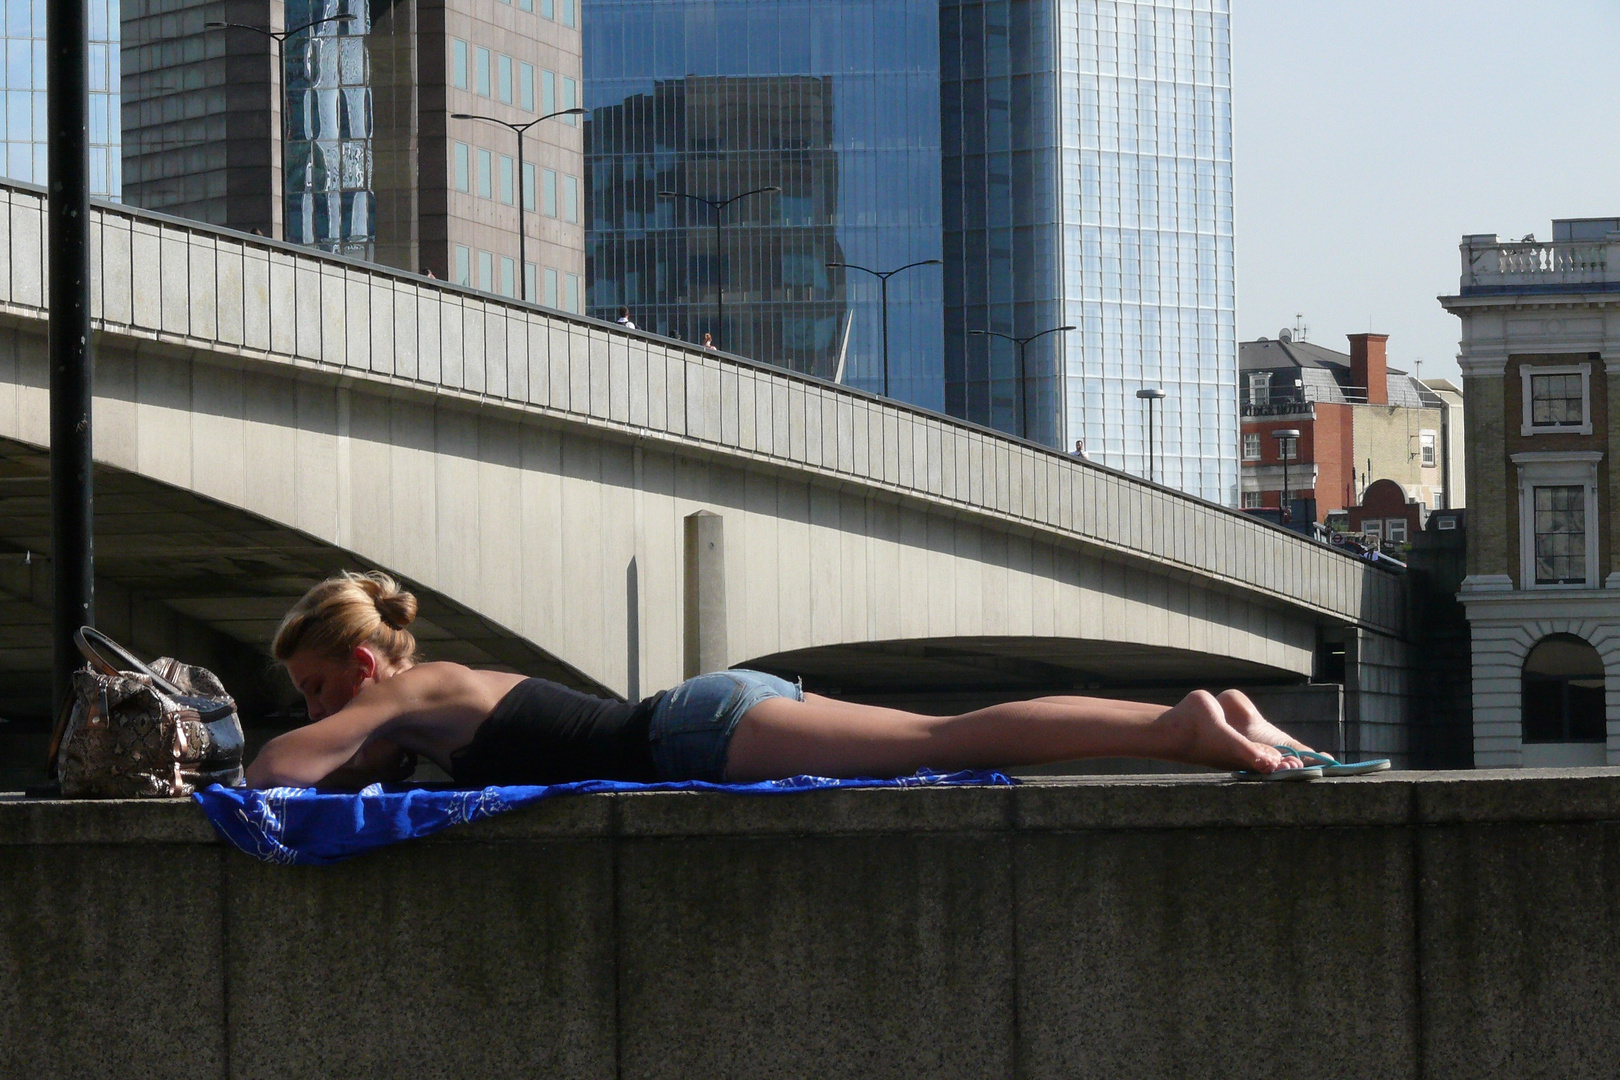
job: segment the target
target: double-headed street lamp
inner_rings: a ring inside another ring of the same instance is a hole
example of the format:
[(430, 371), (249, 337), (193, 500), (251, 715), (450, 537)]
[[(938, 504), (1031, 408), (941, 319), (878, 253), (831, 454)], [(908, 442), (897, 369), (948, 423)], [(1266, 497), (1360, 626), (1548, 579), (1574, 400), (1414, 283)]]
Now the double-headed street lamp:
[(290, 97), (287, 92), (285, 63), (283, 54), (284, 44), (288, 38), (326, 23), (350, 23), (359, 18), (353, 14), (340, 14), (310, 21), (295, 27), (278, 31), (241, 23), (218, 21), (206, 21), (205, 27), (211, 29), (236, 29), (249, 31), (270, 38), (276, 45), (277, 80), (282, 90), (280, 145), (283, 195), (282, 200), (282, 210), (283, 222), (281, 239), (286, 240), (288, 232), (285, 188), (288, 166), (287, 159), (289, 135), (288, 130), (290, 107)]
[(1002, 338), (1014, 343), (1017, 347), (1018, 362), (1019, 402), (1019, 436), (1028, 439), (1027, 395), (1027, 382), (1025, 360), (1025, 349), (1029, 343), (1049, 334), (1076, 330), (1076, 326), (1066, 325), (1044, 330), (1036, 334), (1024, 337), (1019, 337), (994, 331), (974, 329), (967, 332), (971, 336), (990, 336)]
[(880, 271), (848, 262), (831, 262), (826, 265), (830, 268), (844, 268), (863, 271), (880, 279), (882, 321), (883, 396), (890, 396), (887, 296), (887, 283), (889, 278), (905, 270), (924, 265), (942, 265), (942, 259), (928, 259), (910, 263), (892, 270)]
[(1289, 472), (1289, 462), (1302, 432), (1298, 429), (1278, 429), (1271, 432), (1272, 437), (1278, 441), (1279, 455), (1283, 465), (1283, 482), (1282, 503), (1280, 509), (1280, 524), (1287, 525), (1291, 520)]
[(587, 110), (581, 106), (546, 114), (522, 123), (516, 123), (485, 115), (464, 113), (451, 113), (453, 119), (483, 121), (503, 126), (516, 133), (518, 146), (517, 159), (517, 196), (519, 227), (519, 290), (525, 300), (530, 299), (527, 294), (526, 259), (526, 237), (524, 163), (524, 137), (528, 129), (546, 120), (564, 116), (586, 115)]
[[(747, 191), (723, 200), (704, 197), (683, 191), (663, 190), (656, 193), (660, 198), (685, 198), (708, 206), (712, 210), (715, 234), (717, 310), (716, 334), (724, 335), (723, 313), (724, 277), (722, 238), (723, 211), (732, 204), (753, 195), (771, 192), (780, 192), (781, 188), (776, 185), (769, 185)], [(731, 348), (729, 342), (726, 347)]]
[(1166, 398), (1167, 394), (1163, 389), (1155, 387), (1136, 390), (1136, 398), (1146, 401), (1148, 414), (1148, 452), (1149, 478), (1150, 482), (1155, 482), (1155, 450), (1154, 409), (1155, 403)]

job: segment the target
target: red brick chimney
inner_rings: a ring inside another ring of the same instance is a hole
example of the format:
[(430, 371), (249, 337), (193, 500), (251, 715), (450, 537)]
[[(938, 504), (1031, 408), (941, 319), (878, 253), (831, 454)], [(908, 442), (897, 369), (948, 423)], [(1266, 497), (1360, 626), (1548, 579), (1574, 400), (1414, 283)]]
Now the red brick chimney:
[(1350, 381), (1353, 387), (1365, 388), (1368, 404), (1388, 405), (1388, 390), (1386, 344), (1389, 335), (1369, 333), (1347, 335), (1350, 342)]

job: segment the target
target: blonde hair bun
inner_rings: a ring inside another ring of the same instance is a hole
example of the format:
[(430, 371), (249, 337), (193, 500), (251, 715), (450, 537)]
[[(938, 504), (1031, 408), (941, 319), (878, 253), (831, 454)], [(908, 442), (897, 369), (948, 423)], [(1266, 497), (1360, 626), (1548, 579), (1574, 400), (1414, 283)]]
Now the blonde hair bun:
[(358, 572), (344, 571), (314, 586), (287, 612), (272, 642), (272, 654), (282, 663), (303, 649), (334, 656), (345, 656), (358, 646), (369, 645), (390, 662), (416, 663), (419, 657), (415, 637), (406, 629), (415, 619), (418, 608), (417, 599), (391, 576), (381, 571)]

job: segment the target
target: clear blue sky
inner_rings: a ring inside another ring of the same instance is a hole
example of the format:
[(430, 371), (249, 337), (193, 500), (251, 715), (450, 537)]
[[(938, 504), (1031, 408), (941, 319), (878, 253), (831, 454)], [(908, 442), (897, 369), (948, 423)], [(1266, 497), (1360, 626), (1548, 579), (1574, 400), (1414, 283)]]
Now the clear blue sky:
[(1443, 312), (1433, 298), (1458, 287), (1458, 240), (1465, 232), (1549, 238), (1551, 218), (1620, 216), (1620, 61), (1620, 4), (1612, 0), (1476, 0), (1444, 3), (1425, 0), (1232, 0), (1237, 324), (1241, 340), (1273, 336), (1302, 312), (1312, 341), (1345, 351), (1345, 334), (1369, 330), (1390, 334), (1390, 363), (1407, 370), (1421, 356), (1423, 376), (1457, 378), (1457, 320)]

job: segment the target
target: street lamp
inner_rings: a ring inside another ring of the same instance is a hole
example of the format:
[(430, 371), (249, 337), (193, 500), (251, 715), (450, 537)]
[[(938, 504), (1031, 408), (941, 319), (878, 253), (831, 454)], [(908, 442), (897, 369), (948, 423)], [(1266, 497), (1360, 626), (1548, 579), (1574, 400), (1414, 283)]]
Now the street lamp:
[(1139, 389), (1136, 393), (1136, 398), (1144, 400), (1147, 404), (1148, 418), (1148, 452), (1149, 478), (1150, 482), (1154, 482), (1155, 476), (1154, 403), (1166, 399), (1167, 395), (1164, 390), (1156, 387)]
[(769, 185), (747, 191), (723, 200), (707, 198), (682, 191), (665, 190), (657, 192), (658, 197), (687, 199), (707, 205), (713, 213), (715, 236), (717, 307), (717, 333), (724, 334), (723, 317), (723, 279), (724, 269), (721, 262), (722, 248), (722, 212), (732, 204), (755, 194), (782, 191), (778, 185)]
[(887, 283), (889, 278), (905, 270), (924, 265), (942, 265), (942, 259), (928, 259), (910, 263), (892, 270), (878, 271), (867, 267), (845, 262), (830, 262), (826, 264), (829, 268), (845, 268), (863, 271), (880, 279), (882, 319), (883, 394), (886, 398), (890, 395), (889, 380), (887, 294)]
[(524, 200), (525, 196), (523, 139), (528, 129), (546, 120), (563, 116), (585, 115), (587, 110), (581, 106), (549, 113), (522, 123), (515, 123), (486, 115), (463, 113), (452, 113), (450, 117), (460, 120), (476, 120), (501, 125), (516, 133), (518, 143), (517, 168), (519, 235), (519, 268), (520, 290), (524, 299), (528, 300), (526, 269), (526, 225)]
[(1291, 520), (1289, 473), (1290, 448), (1296, 446), (1301, 433), (1300, 429), (1275, 429), (1270, 434), (1278, 441), (1279, 453), (1283, 466), (1283, 486), (1280, 522), (1286, 526)]
[(231, 28), (253, 32), (269, 38), (276, 43), (277, 78), (282, 90), (280, 145), (283, 193), (282, 202), (283, 219), (282, 240), (287, 240), (287, 219), (285, 189), (287, 168), (288, 128), (290, 101), (287, 91), (283, 50), (287, 38), (327, 23), (350, 23), (358, 18), (353, 14), (340, 14), (310, 21), (293, 28), (276, 31), (240, 23), (220, 21), (206, 21), (205, 27), (211, 29)]
[(1078, 328), (1071, 325), (1050, 328), (1026, 337), (1018, 337), (994, 331), (973, 329), (968, 331), (969, 336), (990, 336), (1002, 338), (1017, 345), (1018, 354), (1019, 412), (1019, 436), (1028, 439), (1027, 396), (1027, 383), (1025, 361), (1025, 349), (1029, 343), (1049, 334), (1072, 331)]

